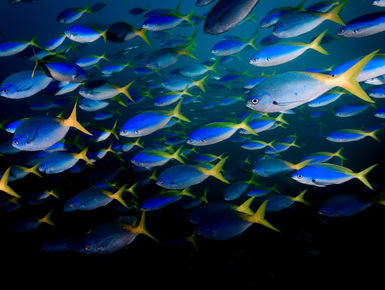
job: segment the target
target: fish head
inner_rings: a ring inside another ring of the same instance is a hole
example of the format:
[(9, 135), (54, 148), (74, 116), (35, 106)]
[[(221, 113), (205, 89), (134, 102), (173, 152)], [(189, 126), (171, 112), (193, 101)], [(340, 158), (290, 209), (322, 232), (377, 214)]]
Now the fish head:
[(275, 108), (278, 104), (270, 94), (266, 92), (260, 92), (249, 97), (246, 104), (247, 107), (253, 110), (263, 112), (269, 112), (271, 108)]
[(152, 18), (148, 18), (143, 22), (142, 27), (142, 29), (153, 31), (159, 30), (158, 29), (158, 22), (154, 21), (152, 21)]
[(170, 188), (171, 185), (171, 189), (174, 183), (170, 177), (166, 176), (162, 176), (158, 178), (156, 184), (162, 187), (166, 188)]
[(28, 136), (23, 134), (17, 134), (15, 133), (12, 140), (12, 146), (17, 149), (21, 150), (25, 150), (28, 146)]
[(249, 62), (251, 65), (260, 66), (265, 66), (269, 65), (271, 58), (269, 56), (261, 54), (257, 54), (259, 55), (254, 55), (254, 56), (250, 58)]
[(350, 38), (351, 37), (355, 37), (356, 34), (360, 32), (360, 29), (357, 27), (349, 27), (343, 26), (337, 31), (337, 35)]
[(190, 145), (197, 146), (201, 145), (205, 142), (204, 138), (199, 138), (201, 137), (197, 136), (190, 135), (187, 139), (186, 143)]
[(303, 183), (301, 184), (314, 185), (319, 186), (316, 182), (316, 180), (311, 176), (307, 174), (306, 173), (303, 169), (299, 170), (292, 175), (292, 178), (298, 182)]
[(3, 87), (0, 90), (0, 96), (6, 97), (11, 96), (17, 92), (15, 91), (17, 91), (15, 87), (11, 85), (7, 85)]
[(118, 134), (124, 137), (138, 137), (142, 136), (142, 130), (138, 128), (131, 128), (124, 126), (123, 126)]
[(72, 75), (72, 81), (77, 83), (81, 83), (87, 81), (89, 78), (88, 74), (83, 70), (78, 70), (78, 72), (76, 74)]

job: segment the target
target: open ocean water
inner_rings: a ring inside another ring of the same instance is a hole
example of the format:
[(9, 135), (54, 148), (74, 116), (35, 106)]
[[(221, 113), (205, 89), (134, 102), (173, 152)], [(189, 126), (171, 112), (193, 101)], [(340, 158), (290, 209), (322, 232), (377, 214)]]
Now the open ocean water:
[[(296, 135), (294, 146), (276, 156), (295, 164), (313, 152), (335, 152), (343, 146), (344, 166), (358, 172), (374, 164), (378, 164), (367, 176), (373, 191), (357, 179), (321, 187), (299, 183), (291, 178), (295, 170), (268, 177), (255, 177), (256, 182), (270, 188), (276, 185), (281, 195), (294, 197), (307, 188), (304, 198), (311, 206), (297, 202), (279, 211), (265, 213), (266, 220), (281, 231), (277, 232), (254, 223), (241, 234), (224, 240), (209, 239), (197, 233), (195, 238), (196, 248), (186, 238), (196, 231), (195, 225), (186, 218), (204, 202), (191, 209), (182, 208), (182, 203), (175, 203), (159, 209), (146, 211), (145, 227), (159, 242), (141, 234), (131, 243), (114, 253), (106, 254), (87, 254), (81, 251), (84, 235), (103, 224), (114, 222), (118, 219), (132, 222), (132, 217), (140, 219), (140, 206), (149, 198), (160, 194), (163, 189), (153, 181), (146, 182), (155, 169), (136, 168), (130, 160), (143, 149), (137, 147), (120, 154), (110, 152), (91, 166), (80, 160), (72, 170), (54, 174), (41, 173), (43, 178), (30, 174), (19, 180), (9, 182), (9, 186), (20, 195), (18, 207), (8, 201), (13, 196), (1, 191), (0, 226), (0, 239), (2, 278), (16, 284), (24, 280), (37, 285), (68, 284), (74, 287), (107, 282), (112, 287), (162, 287), (169, 289), (196, 287), (270, 289), (275, 287), (316, 286), (331, 287), (336, 284), (347, 287), (361, 281), (371, 285), (381, 281), (385, 239), (384, 231), (385, 205), (372, 201), (385, 190), (384, 121), (373, 114), (385, 105), (384, 99), (374, 98), (375, 104), (355, 116), (340, 118), (334, 114), (341, 105), (368, 104), (358, 98), (347, 94), (325, 107), (311, 108), (306, 103), (293, 109), (292, 114), (284, 114), (287, 125), (262, 132), (251, 139), (280, 142), (287, 136)], [(257, 34), (255, 44), (258, 49), (266, 48), (259, 41), (271, 33), (272, 28), (259, 28), (259, 22), (270, 10), (280, 7), (296, 7), (299, 0), (259, 1), (250, 14), (252, 18), (221, 34), (204, 33), (204, 18), (216, 2), (198, 8), (193, 0), (181, 0), (180, 18), (192, 12), (196, 15), (194, 27), (186, 22), (162, 32), (147, 31), (150, 47), (139, 37), (119, 43), (100, 38), (92, 42), (80, 43), (67, 38), (61, 47), (76, 45), (61, 53), (73, 64), (80, 56), (105, 54), (110, 61), (100, 60), (96, 67), (87, 68), (88, 79), (80, 87), (94, 80), (105, 80), (122, 87), (135, 80), (129, 92), (141, 102), (127, 103), (125, 95), (121, 97), (126, 106), (110, 100), (109, 107), (93, 112), (77, 109), (77, 119), (87, 130), (95, 126), (111, 129), (117, 120), (118, 141), (113, 135), (100, 142), (80, 136), (80, 149), (72, 146), (69, 152), (77, 152), (89, 145), (89, 158), (109, 146), (137, 140), (119, 135), (122, 126), (132, 117), (148, 110), (172, 110), (177, 103), (162, 107), (154, 106), (154, 99), (168, 91), (161, 85), (167, 79), (180, 77), (178, 70), (192, 64), (222, 58), (211, 53), (213, 46), (226, 37), (248, 41)], [(243, 49), (236, 58), (217, 64), (218, 75), (211, 71), (192, 79), (197, 80), (208, 74), (204, 92), (197, 87), (189, 88), (191, 102), (182, 103), (181, 111), (190, 121), (140, 137), (145, 148), (161, 148), (176, 141), (173, 151), (183, 144), (183, 149), (194, 147), (185, 141), (193, 131), (208, 123), (220, 120), (237, 120), (238, 115), (254, 112), (245, 105), (250, 92), (243, 88), (247, 81), (262, 74), (271, 75), (287, 72), (334, 67), (364, 56), (378, 49), (385, 54), (385, 31), (362, 38), (336, 37), (341, 25), (330, 21), (325, 21), (313, 30), (297, 37), (281, 40), (281, 42), (309, 42), (324, 31), (337, 38), (323, 45), (329, 56), (310, 49), (290, 62), (265, 68), (253, 66), (248, 61), (258, 50), (249, 46)], [(40, 0), (12, 5), (5, 0), (0, 2), (0, 44), (12, 41), (30, 41), (35, 35), (37, 44), (42, 45), (75, 24), (91, 24), (102, 29), (121, 20), (140, 30), (147, 12), (160, 8), (175, 9), (179, 2), (175, 0), (111, 0), (99, 11), (84, 14), (72, 23), (60, 23), (56, 19), (60, 12), (70, 7), (86, 7), (87, 0)], [(78, 89), (57, 97), (53, 80), (50, 86), (25, 99), (0, 98), (1, 121), (5, 124), (27, 117), (48, 116), (53, 118), (62, 113), (63, 119), (69, 116), (76, 100), (82, 100)], [(228, 156), (221, 173), (231, 183), (250, 180), (254, 163), (264, 155), (264, 149), (252, 151), (241, 148), (242, 136), (238, 131), (228, 140), (205, 146), (195, 146), (196, 152), (184, 153), (184, 164), (197, 165), (193, 158), (200, 153)], [(108, 182), (118, 186), (138, 184), (135, 190), (137, 199), (127, 192), (123, 197), (130, 207), (126, 209), (116, 201), (94, 210), (65, 212), (62, 207), (69, 199), (99, 182)], [(134, 69), (144, 67), (154, 53), (162, 49), (168, 41), (191, 36), (198, 30), (192, 52), (196, 59), (183, 55), (173, 64), (149, 75), (134, 73)], [(342, 194), (352, 194), (372, 205), (348, 217), (326, 217), (317, 212), (327, 199)], [(190, 187), (191, 192), (199, 198), (206, 190), (208, 203), (223, 202), (239, 205), (248, 199), (246, 192), (234, 200), (224, 201), (224, 195), (230, 185), (210, 176), (206, 181)], [(23, 52), (0, 58), (0, 82), (18, 71), (33, 70), (35, 60), (30, 46)], [(326, 135), (340, 129), (364, 129), (378, 125), (377, 141), (369, 137), (353, 142), (337, 143), (326, 140)], [(345, 23), (362, 15), (385, 10), (371, 4), (371, 0), (349, 0), (339, 14)], [(1, 173), (13, 165), (32, 166), (42, 160), (36, 155), (41, 150), (8, 154), (3, 152), (0, 158)], [(29, 216), (36, 221), (51, 211), (54, 226), (42, 223), (32, 230), (18, 231), (11, 226)], [(50, 196), (40, 204), (29, 204), (28, 194), (54, 189), (59, 199)], [(111, 63), (125, 63), (131, 59), (131, 66), (110, 76), (102, 76), (101, 69)], [(49, 251), (43, 246), (58, 241), (63, 243), (72, 237), (71, 246), (66, 246), (59, 251)], [(157, 168), (156, 176), (179, 163), (176, 159)], [(1, 129), (0, 138), (3, 145), (12, 141), (12, 134)], [(112, 117), (104, 120), (94, 120), (98, 113), (112, 111)], [(228, 97), (241, 97), (234, 104), (224, 105), (220, 101)], [(79, 131), (71, 127), (65, 140), (73, 140)], [(225, 82), (218, 78), (237, 73), (238, 78)], [(361, 82), (362, 88), (367, 92), (379, 87)], [(140, 6), (144, 11), (136, 15), (129, 10)], [(304, 3), (304, 8), (320, 1), (309, 0)], [(224, 220), (220, 227), (229, 227), (232, 221)], [(259, 208), (256, 202), (251, 208), (254, 213)], [(339, 159), (334, 157), (333, 162), (340, 165)], [(44, 63), (36, 70), (43, 72)], [(317, 111), (322, 111), (319, 116), (311, 115)], [(102, 2), (91, 0), (90, 5)], [(213, 102), (212, 108), (204, 106)], [(214, 220), (222, 217), (213, 215)]]

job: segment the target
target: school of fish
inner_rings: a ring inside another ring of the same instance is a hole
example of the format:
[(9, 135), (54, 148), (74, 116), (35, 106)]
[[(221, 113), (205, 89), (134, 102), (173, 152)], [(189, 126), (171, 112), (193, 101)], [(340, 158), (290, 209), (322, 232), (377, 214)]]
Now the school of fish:
[[(16, 231), (31, 231), (42, 225), (52, 231), (52, 240), (42, 242), (42, 249), (52, 252), (71, 251), (93, 254), (110, 254), (127, 247), (141, 233), (159, 243), (168, 244), (156, 230), (148, 231), (152, 211), (181, 210), (193, 230), (181, 239), (197, 248), (196, 237), (215, 240), (226, 240), (238, 236), (256, 223), (277, 232), (283, 231), (278, 225), (269, 222), (269, 217), (294, 205), (312, 207), (305, 197), (328, 187), (337, 189), (342, 184), (357, 179), (357, 191), (371, 191), (370, 198), (364, 199), (355, 193), (339, 195), (338, 190), (317, 209), (317, 214), (331, 218), (348, 217), (359, 213), (375, 203), (385, 204), (385, 193), (377, 189), (381, 186), (370, 182), (370, 173), (378, 168), (378, 163), (367, 164), (362, 168), (346, 167), (354, 156), (343, 155), (344, 147), (356, 146), (366, 137), (381, 146), (385, 114), (385, 52), (380, 51), (381, 47), (372, 47), (369, 53), (328, 68), (307, 66), (301, 71), (280, 69), (281, 64), (298, 61), (304, 53), (328, 57), (336, 52), (327, 47), (346, 38), (362, 38), (385, 32), (385, 1), (375, 0), (367, 3), (376, 7), (379, 11), (344, 20), (339, 13), (349, 5), (355, 5), (352, 0), (322, 1), (307, 5), (306, 0), (293, 7), (272, 7), (261, 20), (255, 18), (259, 0), (197, 0), (191, 11), (182, 11), (182, 0), (174, 6), (157, 9), (130, 6), (130, 0), (91, 3), (58, 11), (56, 20), (64, 28), (43, 44), (34, 36), (24, 41), (9, 39), (0, 43), (0, 58), (22, 57), (25, 62), (25, 70), (10, 71), (0, 85), (0, 95), (10, 103), (26, 99), (34, 101), (21, 119), (2, 119), (0, 199), (1, 210), (9, 214), (20, 213), (10, 226)], [(94, 226), (81, 234), (55, 238), (55, 228), (60, 227), (60, 217), (82, 212), (86, 216), (96, 215), (104, 207), (114, 211), (116, 218)], [(306, 145), (314, 135), (305, 135), (298, 122), (314, 122), (326, 112), (331, 113), (335, 128), (313, 128), (315, 135), (332, 145), (327, 148)], [(104, 13), (106, 7), (118, 3), (127, 9), (127, 22), (102, 23), (87, 23), (87, 15)], [(372, 122), (339, 129), (339, 118), (357, 118), (362, 116), (370, 116)], [(208, 51), (203, 51), (196, 38), (222, 34), (221, 39)], [(233, 28), (243, 26), (253, 33), (248, 39), (231, 33)], [(10, 4), (20, 7), (31, 5), (39, 0), (8, 0)], [(45, 183), (46, 188), (37, 192), (24, 181)], [(78, 189), (74, 176), (80, 176), (89, 187)], [(94, 42), (105, 47), (104, 53), (96, 55), (93, 51)], [(129, 23), (132, 18), (143, 20), (142, 27), (136, 27)], [(308, 42), (299, 42), (295, 37), (307, 35)], [(272, 31), (267, 37), (260, 37), (259, 31)], [(201, 7), (210, 7), (209, 13), (200, 13)], [(34, 206), (41, 215), (29, 215)], [(302, 158), (292, 157), (286, 153), (294, 151)], [(122, 72), (129, 74), (130, 78), (117, 78)], [(68, 194), (68, 189), (77, 189), (76, 194)], [(320, 34), (313, 33), (316, 28), (323, 28)], [(67, 184), (69, 188), (63, 189), (58, 184)], [(134, 38), (139, 45), (131, 45)]]

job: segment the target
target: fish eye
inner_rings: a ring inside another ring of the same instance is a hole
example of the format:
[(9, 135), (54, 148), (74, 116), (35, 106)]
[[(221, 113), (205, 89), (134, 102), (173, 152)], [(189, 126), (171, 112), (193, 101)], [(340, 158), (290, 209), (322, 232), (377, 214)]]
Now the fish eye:
[(18, 145), (18, 141), (16, 140), (15, 139), (12, 143), (14, 144), (12, 145)]
[(278, 102), (276, 101), (271, 102), (275, 105), (278, 105)]
[(162, 179), (158, 179), (158, 183), (161, 184), (163, 183), (163, 180)]
[(302, 178), (302, 175), (298, 175), (297, 178), (300, 179)]
[(135, 130), (135, 134), (139, 134), (139, 130)]
[(193, 141), (192, 138), (188, 138), (188, 142), (192, 142)]
[(258, 104), (259, 103), (259, 99), (255, 98), (254, 98), (250, 101), (254, 104)]
[(127, 132), (127, 130), (122, 130), (122, 134), (126, 134)]
[(7, 89), (3, 89), (2, 92), (6, 94), (7, 92), (8, 94), (8, 90)]
[(330, 76), (335, 77), (336, 77), (336, 74), (333, 74)]

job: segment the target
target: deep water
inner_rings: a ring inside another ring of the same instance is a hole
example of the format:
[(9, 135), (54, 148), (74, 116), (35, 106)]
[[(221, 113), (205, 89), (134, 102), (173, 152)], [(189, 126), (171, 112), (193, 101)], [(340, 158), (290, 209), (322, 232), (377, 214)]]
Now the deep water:
[[(83, 234), (101, 224), (114, 221), (119, 216), (140, 216), (134, 209), (125, 211), (115, 203), (91, 212), (66, 213), (62, 211), (64, 201), (90, 186), (109, 172), (120, 167), (122, 163), (110, 154), (81, 173), (65, 173), (39, 178), (31, 175), (10, 185), (20, 195), (27, 192), (56, 188), (61, 198), (35, 206), (25, 206), (13, 212), (0, 211), (0, 248), (3, 279), (23, 279), (43, 285), (56, 278), (70, 285), (91, 285), (106, 280), (112, 287), (163, 287), (170, 289), (197, 287), (268, 289), (275, 287), (316, 286), (331, 287), (336, 283), (343, 286), (352, 285), (357, 281), (375, 284), (383, 274), (385, 207), (377, 202), (364, 211), (347, 218), (325, 218), (318, 214), (319, 207), (329, 197), (342, 193), (356, 194), (365, 201), (384, 191), (385, 166), (384, 135), (382, 130), (378, 135), (381, 142), (368, 138), (355, 142), (343, 144), (343, 154), (348, 160), (343, 164), (357, 173), (375, 163), (379, 164), (367, 177), (375, 190), (371, 191), (359, 181), (355, 179), (340, 185), (333, 185), (323, 188), (303, 185), (291, 179), (289, 173), (270, 178), (259, 178), (258, 182), (270, 186), (278, 184), (279, 192), (293, 196), (308, 188), (305, 198), (311, 205), (296, 204), (280, 212), (266, 214), (267, 220), (282, 231), (278, 233), (257, 224), (253, 225), (241, 235), (226, 241), (215, 241), (196, 236), (197, 251), (190, 243), (182, 242), (183, 237), (191, 235), (195, 227), (185, 219), (188, 211), (173, 205), (146, 215), (146, 224), (149, 232), (164, 243), (158, 243), (142, 235), (124, 249), (109, 255), (88, 255), (70, 251), (54, 253), (42, 250), (42, 245), (60, 236), (75, 236)], [(318, 118), (310, 118), (310, 113), (317, 110), (305, 105), (293, 115), (284, 115), (289, 126), (261, 133), (257, 139), (280, 140), (291, 134), (296, 134), (299, 148), (291, 148), (279, 157), (296, 163), (308, 154), (321, 151), (336, 152), (342, 145), (326, 141), (325, 136), (335, 130), (345, 128), (360, 129), (385, 123), (373, 116), (375, 109), (371, 107), (361, 114), (348, 118), (336, 118), (332, 109), (344, 104), (363, 103), (358, 98), (346, 95), (324, 108), (326, 112)], [(57, 14), (66, 8), (86, 5), (87, 1), (37, 0), (13, 6), (5, 1), (0, 2), (0, 42), (15, 40), (29, 40), (36, 35), (38, 43), (44, 43), (70, 25), (55, 22)], [(334, 66), (365, 55), (377, 49), (385, 53), (385, 32), (368, 37), (336, 40), (324, 46), (330, 55), (309, 51), (292, 62), (265, 69), (266, 73)], [(242, 163), (248, 156), (252, 163), (263, 151), (244, 151), (238, 142), (227, 141), (197, 149), (198, 152), (230, 156), (223, 171), (235, 173), (234, 181), (248, 179), (250, 166)], [(138, 37), (120, 45), (98, 39), (95, 43), (79, 45), (79, 52), (69, 53), (71, 59), (88, 54), (112, 54), (125, 48), (138, 46), (117, 62), (124, 62), (144, 52), (160, 49), (160, 36), (150, 32), (151, 49)], [(202, 110), (202, 102), (182, 105), (182, 113), (192, 120), (184, 129), (185, 136), (210, 121), (249, 112), (242, 100), (231, 106), (216, 106), (211, 110)], [(92, 15), (85, 15), (75, 23), (110, 24), (117, 21), (125, 21), (138, 28), (143, 22), (142, 15), (130, 15), (122, 0), (110, 0), (104, 9)], [(225, 34), (250, 39), (255, 33), (259, 33), (257, 44), (272, 29), (257, 29), (259, 21), (272, 8), (297, 5), (299, 1), (261, 0), (253, 10), (255, 21), (247, 21)], [(24, 117), (42, 115), (47, 112), (32, 111), (29, 107), (37, 101), (52, 102), (53, 95), (43, 92), (30, 98), (15, 100), (0, 98), (1, 120), (16, 120)], [(119, 109), (122, 115), (103, 121), (95, 121), (92, 113), (78, 111), (78, 119), (83, 124), (90, 122), (110, 129), (118, 119), (118, 128), (131, 117), (144, 110), (154, 109), (153, 100), (147, 100), (124, 108), (114, 103), (111, 108)], [(135, 86), (157, 84), (173, 69), (194, 62), (183, 56), (177, 63), (157, 76), (146, 78), (135, 75), (129, 67), (107, 80), (122, 86), (135, 79)], [(206, 95), (195, 88), (191, 90), (195, 95), (202, 94), (204, 103), (226, 96), (241, 96), (246, 100), (247, 96), (243, 94), (243, 85), (250, 77), (243, 76), (229, 84), (231, 89), (214, 89), (208, 83)], [(15, 232), (9, 225), (22, 216), (42, 216), (52, 209), (54, 227), (44, 224), (29, 232)], [(200, 29), (195, 54), (201, 63), (213, 56), (210, 49), (224, 36), (202, 33), (203, 21), (195, 26)], [(33, 68), (34, 63), (18, 56), (0, 58), (0, 81), (17, 71)], [(350, 0), (340, 14), (346, 22), (360, 15), (385, 9), (371, 6), (369, 0)], [(248, 58), (254, 53), (251, 47), (241, 53), (242, 61), (235, 60), (220, 69), (221, 75), (249, 70), (252, 75), (258, 75), (263, 71), (248, 64)], [(222, 200), (227, 185), (209, 176), (205, 182), (192, 188), (193, 193), (200, 194), (207, 188), (209, 201)], [(118, 171), (119, 184), (132, 184), (144, 177), (151, 175), (151, 171), (137, 172), (129, 160), (137, 150), (123, 154), (127, 169)], [(174, 8), (178, 2), (174, 0), (127, 0), (128, 7), (161, 8)], [(328, 28), (328, 34), (335, 34), (340, 26), (328, 21), (313, 31), (294, 39), (306, 42)], [(213, 4), (196, 8), (194, 0), (183, 0), (180, 10), (183, 14), (194, 10), (199, 16), (209, 11)], [(18, 152), (18, 156), (1, 156), (0, 162), (1, 171), (16, 163), (20, 164), (30, 154)], [(153, 182), (136, 190), (141, 202), (162, 189)], [(69, 116), (73, 102), (63, 107), (50, 109), (49, 115), (54, 116), (64, 111), (64, 116)], [(169, 31), (190, 37), (196, 29), (189, 27), (178, 27)], [(145, 66), (145, 57), (132, 62), (135, 67)], [(94, 144), (93, 151), (110, 145), (106, 140), (102, 145)], [(162, 132), (143, 138), (148, 144)], [(384, 99), (376, 99), (377, 109), (384, 106)], [(174, 159), (157, 172), (178, 163)], [(92, 69), (91, 76), (98, 79), (98, 69)], [(10, 137), (2, 130), (0, 140), (5, 140)], [(233, 203), (241, 204), (247, 198), (243, 197)], [(307, 0), (305, 7), (318, 1)], [(77, 91), (64, 96), (79, 96)], [(71, 129), (69, 135), (76, 136), (75, 129)], [(371, 87), (363, 83), (365, 89)]]

